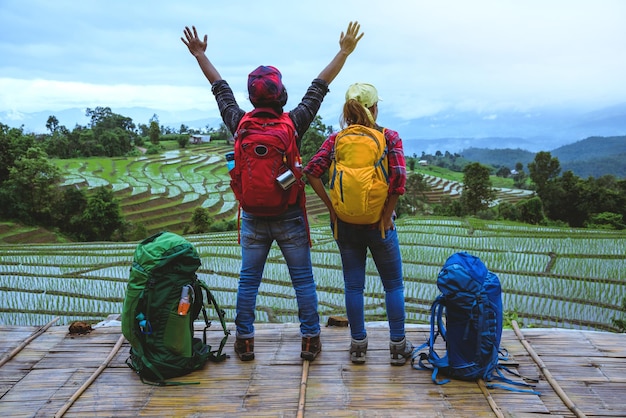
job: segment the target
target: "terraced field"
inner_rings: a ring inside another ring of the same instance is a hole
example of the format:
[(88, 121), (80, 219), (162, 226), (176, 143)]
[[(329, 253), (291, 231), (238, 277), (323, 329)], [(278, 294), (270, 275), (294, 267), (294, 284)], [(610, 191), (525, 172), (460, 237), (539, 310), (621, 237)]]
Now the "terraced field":
[[(430, 175), (425, 175), (424, 177), (431, 190), (424, 193), (430, 203), (440, 203), (444, 196), (448, 196), (453, 199), (459, 198), (462, 192), (463, 186), (462, 182), (453, 181)], [(494, 188), (496, 191), (497, 200), (493, 204), (498, 204), (502, 202), (506, 202), (515, 203), (525, 198), (532, 196), (533, 192), (529, 190), (502, 188)]]
[[(614, 319), (626, 321), (626, 232), (539, 227), (472, 220), (467, 221), (442, 218), (408, 218), (399, 220), (398, 228), (404, 267), (407, 317), (411, 323), (427, 323), (430, 304), (437, 295), (436, 276), (447, 257), (457, 251), (467, 251), (479, 256), (502, 281), (504, 309), (524, 326), (540, 326), (618, 331)], [(136, 243), (76, 243), (72, 244), (0, 245), (0, 325), (44, 324), (57, 315), (64, 324), (79, 319), (96, 322), (121, 311), (132, 256)], [(202, 259), (199, 277), (210, 285), (226, 311), (227, 320), (233, 321), (240, 262), (240, 249), (237, 243), (237, 232), (188, 235), (189, 240), (197, 247)], [(312, 256), (323, 322), (329, 315), (344, 315), (343, 282), (340, 257), (328, 227), (314, 225)], [(297, 322), (297, 308), (287, 269), (278, 248), (273, 246), (266, 267), (258, 301), (258, 320), (262, 322)], [(372, 260), (367, 264), (366, 317), (368, 321), (385, 320), (384, 294)]]
[(120, 202), (123, 214), (126, 219), (144, 225), (150, 233), (166, 229), (180, 234), (190, 222), (193, 210), (198, 207), (207, 208), (215, 220), (232, 218), (237, 213), (237, 204), (229, 185), (230, 178), (222, 155), (232, 149), (232, 145), (212, 145), (193, 147), (149, 156), (109, 159), (58, 160), (57, 163), (64, 173), (64, 185), (76, 185), (80, 187), (95, 188), (103, 185), (111, 187)]
[[(105, 159), (57, 160), (58, 165), (64, 173), (65, 180), (63, 184), (91, 188), (102, 186), (110, 186), (120, 201), (124, 217), (133, 222), (143, 224), (150, 233), (166, 229), (180, 234), (190, 222), (193, 210), (198, 207), (206, 207), (216, 220), (230, 219), (236, 216), (237, 204), (229, 186), (229, 178), (223, 154), (232, 149), (232, 145), (222, 144), (211, 144), (172, 151), (157, 155), (128, 158)], [(459, 198), (462, 188), (462, 183), (426, 175), (426, 179), (432, 189), (426, 195), (430, 203), (439, 203), (443, 196)], [(497, 189), (498, 201), (515, 202), (530, 195), (530, 191), (507, 189)], [(324, 205), (311, 190), (307, 197), (309, 214), (313, 217), (326, 212)]]

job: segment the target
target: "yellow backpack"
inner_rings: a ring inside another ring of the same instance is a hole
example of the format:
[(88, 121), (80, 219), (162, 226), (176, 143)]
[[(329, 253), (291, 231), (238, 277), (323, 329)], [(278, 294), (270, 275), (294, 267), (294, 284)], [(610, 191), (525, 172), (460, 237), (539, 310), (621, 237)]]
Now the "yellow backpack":
[(363, 225), (378, 223), (381, 219), (382, 213), (388, 194), (388, 172), (387, 143), (383, 131), (359, 125), (351, 125), (338, 133), (335, 140), (333, 160), (331, 164), (330, 197), (337, 216), (344, 222)]

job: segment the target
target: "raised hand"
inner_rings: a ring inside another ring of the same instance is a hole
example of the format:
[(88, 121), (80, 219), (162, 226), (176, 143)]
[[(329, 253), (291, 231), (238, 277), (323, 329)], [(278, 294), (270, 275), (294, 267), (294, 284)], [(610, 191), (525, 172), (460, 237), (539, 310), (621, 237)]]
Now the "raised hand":
[(360, 28), (360, 24), (357, 22), (350, 22), (347, 29), (346, 33), (342, 32), (340, 36), (340, 48), (343, 53), (349, 54), (353, 52), (361, 38), (365, 35), (363, 32), (359, 34)]
[(184, 32), (185, 38), (181, 38), (182, 42), (187, 46), (191, 54), (196, 57), (200, 54), (205, 53), (207, 46), (207, 36), (205, 33), (203, 41), (199, 38), (195, 26), (192, 26), (192, 29), (186, 26)]

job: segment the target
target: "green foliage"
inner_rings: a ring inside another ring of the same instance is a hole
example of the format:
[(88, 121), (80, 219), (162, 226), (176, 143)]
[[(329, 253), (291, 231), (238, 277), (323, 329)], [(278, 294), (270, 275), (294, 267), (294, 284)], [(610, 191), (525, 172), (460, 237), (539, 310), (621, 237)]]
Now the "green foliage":
[(417, 159), (412, 157), (406, 157), (406, 168), (411, 171), (414, 171), (417, 163)]
[(463, 206), (459, 199), (453, 199), (449, 196), (443, 196), (439, 205), (434, 205), (433, 210), (434, 215), (442, 216), (461, 217), (465, 215), (464, 207)]
[(154, 155), (160, 153), (162, 148), (161, 147), (159, 144), (150, 144), (147, 148), (145, 153), (149, 155)]
[(444, 153), (437, 151), (434, 155), (423, 153), (419, 159), (428, 161), (429, 166), (434, 166), (439, 167), (458, 172), (462, 172), (467, 164), (470, 162), (457, 153), (453, 154), (447, 151)]
[(503, 312), (503, 328), (510, 329), (514, 328), (513, 327), (512, 325), (513, 321), (517, 322), (518, 326), (520, 327), (524, 327), (524, 323), (520, 321), (519, 316), (517, 312), (507, 310)]
[(472, 163), (465, 166), (464, 171), (463, 191), (460, 199), (465, 213), (474, 214), (487, 209), (495, 198), (495, 193), (492, 188), (488, 168), (478, 163)]
[(233, 219), (229, 220), (221, 220), (213, 223), (209, 228), (209, 232), (223, 232), (235, 230), (237, 229), (237, 221)]
[(502, 202), (496, 207), (498, 214), (498, 219), (518, 221), (520, 216), (519, 211), (518, 205), (508, 202)]
[[(92, 156), (141, 155), (135, 145), (141, 145), (144, 139), (136, 134), (141, 131), (148, 143), (150, 127), (142, 123), (137, 129), (131, 119), (112, 112), (110, 108), (100, 107), (85, 111), (90, 120), (88, 126), (76, 126), (71, 132), (50, 115), (47, 125), (50, 134), (41, 135), (25, 134), (22, 128), (12, 128), (0, 123), (0, 199), (3, 203), (0, 209), (0, 216), (26, 223), (53, 226), (76, 238), (84, 228), (82, 213), (86, 208), (90, 193), (65, 195), (67, 188), (60, 194), (58, 190), (58, 173), (49, 172), (46, 155), (63, 158)], [(489, 202), (489, 197), (478, 199), (476, 186), (463, 173), (451, 171), (460, 167), (472, 172), (471, 162), (459, 155), (438, 152), (434, 155), (423, 154), (420, 159), (428, 159), (430, 166), (417, 166), (418, 156), (407, 157), (407, 168), (418, 171), (423, 178), (413, 185), (410, 173), (407, 179), (407, 193), (399, 200), (397, 213), (401, 215), (423, 213), (429, 210), (424, 198), (425, 174), (465, 183), (465, 190), (461, 199), (444, 198), (441, 204), (433, 207), (433, 213), (448, 216), (462, 216), (473, 214), (485, 219), (500, 218), (546, 225), (569, 225), (575, 227), (593, 227), (611, 229), (623, 229), (626, 216), (626, 181), (610, 176), (581, 179), (568, 170), (560, 177), (561, 163), (549, 153), (538, 153), (529, 166), (530, 178), (540, 197), (513, 205), (503, 202), (494, 210), (481, 206)], [(146, 153), (153, 155), (172, 149), (179, 149), (183, 140), (187, 142), (189, 132), (178, 133), (174, 130), (158, 126), (158, 119), (155, 114), (150, 121), (153, 131), (159, 130), (159, 139), (156, 145), (150, 144)], [(332, 131), (332, 126), (325, 126), (318, 115), (302, 140), (303, 163), (307, 162)], [(497, 169), (483, 166), (493, 187), (528, 187), (528, 176), (523, 170), (523, 164), (518, 160), (515, 165), (516, 173), (507, 178), (490, 175)], [(93, 187), (91, 180), (97, 178), (113, 182), (115, 165), (104, 159), (100, 163), (80, 162), (86, 181)], [(598, 147), (612, 149), (622, 143), (623, 137), (610, 138), (593, 138)], [(130, 223), (121, 223), (116, 236), (125, 237), (133, 236), (137, 227)], [(213, 139), (229, 139), (230, 134), (222, 123), (218, 130), (206, 127)], [(210, 229), (231, 229), (230, 220), (211, 224)], [(600, 155), (592, 145), (584, 154), (588, 157)], [(112, 187), (118, 191), (129, 186), (125, 180)], [(220, 177), (223, 169), (218, 168), (211, 174)], [(615, 156), (623, 166), (623, 158), (617, 152)], [(188, 127), (182, 125), (179, 131), (190, 131)], [(227, 183), (220, 183), (220, 187), (227, 191)], [(35, 148), (44, 154), (32, 154)], [(52, 193), (45, 181), (51, 181)], [(192, 170), (182, 174), (197, 175)], [(505, 171), (500, 167), (499, 174), (504, 175)], [(151, 175), (161, 175), (157, 169)], [(152, 187), (152, 180), (148, 180), (148, 188)]]
[(528, 181), (529, 177), (527, 173), (523, 169), (523, 165), (521, 162), (517, 162), (515, 168), (515, 174), (512, 175), (513, 181), (513, 187), (521, 189), (528, 189)]
[(82, 215), (87, 206), (87, 194), (85, 189), (73, 187), (69, 187), (62, 190), (61, 198), (56, 201), (54, 207), (54, 214), (55, 224), (66, 234), (77, 239), (80, 237), (83, 232), (84, 227)]
[(194, 233), (203, 233), (208, 232), (211, 225), (214, 221), (207, 209), (202, 207), (198, 207), (193, 211), (192, 220), (193, 229), (189, 232)]
[(539, 225), (545, 221), (545, 216), (543, 210), (542, 200), (535, 196), (529, 199), (522, 200), (515, 205), (518, 218), (513, 220), (521, 221), (525, 223)]
[[(314, 119), (311, 125), (302, 138), (300, 152), (304, 166), (308, 163), (318, 150), (324, 141), (332, 132), (332, 126), (327, 126), (323, 124), (320, 116), (318, 114)], [(329, 176), (327, 171), (320, 178), (324, 184), (327, 184)]]
[[(626, 157), (626, 136), (616, 136), (614, 137), (591, 137), (552, 150), (551, 154), (560, 161), (563, 171), (571, 171), (578, 176), (583, 178), (592, 177), (600, 177), (606, 175), (612, 175), (622, 179), (626, 178), (626, 165), (624, 161)], [(524, 166), (532, 161), (535, 155), (531, 152), (519, 149), (494, 149), (470, 148), (462, 151), (463, 157), (469, 160), (478, 162), (498, 168), (503, 167), (513, 168), (518, 162)], [(521, 188), (522, 183), (516, 183), (516, 187)]]
[(52, 206), (57, 194), (57, 184), (60, 180), (60, 171), (56, 166), (50, 163), (44, 151), (39, 148), (29, 148), (26, 153), (16, 160), (10, 169), (8, 178), (1, 186), (7, 194), (12, 195), (12, 217), (27, 223), (37, 223), (45, 225), (51, 225)]
[(182, 148), (186, 148), (186, 147), (189, 143), (189, 136), (187, 135), (178, 135), (177, 141), (181, 149)]
[(232, 135), (224, 123), (220, 123), (219, 129), (215, 130), (210, 130), (211, 137), (211, 141), (222, 141), (226, 142), (231, 139), (232, 139)]
[(549, 152), (540, 152), (535, 155), (535, 160), (528, 164), (531, 179), (535, 185), (539, 196), (543, 199), (546, 193), (546, 187), (549, 181), (556, 179), (561, 170), (560, 164), (558, 159), (552, 157)]
[(418, 173), (408, 173), (405, 189), (405, 194), (400, 197), (396, 206), (396, 212), (398, 216), (411, 215), (415, 215), (419, 213), (423, 213), (427, 202), (425, 192), (430, 190), (430, 187), (425, 180), (423, 175)]
[(532, 161), (535, 154), (533, 153), (519, 148), (515, 149), (508, 148), (500, 149), (488, 149), (471, 147), (462, 151), (462, 156), (469, 161), (480, 162), (481, 164), (488, 165), (500, 168), (508, 168), (509, 170), (514, 168), (518, 162), (524, 165)]
[(154, 145), (158, 145), (160, 137), (161, 131), (159, 126), (158, 121), (153, 120), (150, 122), (149, 129), (149, 136), (150, 142)]
[(603, 212), (596, 215), (592, 216), (586, 226), (591, 228), (600, 229), (612, 229), (619, 230), (626, 229), (626, 225), (624, 222), (624, 218), (622, 214), (615, 213), (609, 212)]
[(321, 118), (318, 114), (314, 119), (309, 128), (302, 138), (300, 151), (304, 165), (309, 162), (311, 158), (317, 151), (327, 137), (332, 134), (332, 126), (328, 126), (323, 123)]
[(83, 228), (81, 235), (82, 240), (87, 241), (109, 241), (117, 229), (122, 225), (123, 221), (118, 200), (114, 198), (112, 191), (105, 187), (98, 187), (94, 194), (89, 196), (86, 207), (81, 217), (81, 221)]

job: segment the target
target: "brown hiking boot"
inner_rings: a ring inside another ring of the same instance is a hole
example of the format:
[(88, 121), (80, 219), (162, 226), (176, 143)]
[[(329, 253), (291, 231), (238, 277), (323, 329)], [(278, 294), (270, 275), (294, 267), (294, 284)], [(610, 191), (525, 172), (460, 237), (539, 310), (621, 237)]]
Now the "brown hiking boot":
[(234, 346), (234, 350), (236, 354), (237, 354), (241, 361), (249, 361), (254, 360), (254, 337), (249, 338), (236, 338)]
[(302, 345), (301, 358), (305, 360), (313, 361), (316, 357), (321, 351), (322, 345), (320, 339), (320, 335), (313, 337), (302, 337)]
[(389, 348), (390, 346), (391, 365), (400, 366), (405, 364), (407, 359), (412, 356), (414, 348), (413, 344), (405, 338), (398, 342), (390, 341)]
[(349, 352), (352, 363), (358, 364), (362, 364), (366, 362), (366, 358), (365, 358), (368, 346), (368, 341), (367, 336), (362, 340), (355, 340), (353, 337), (351, 340), (351, 344)]

